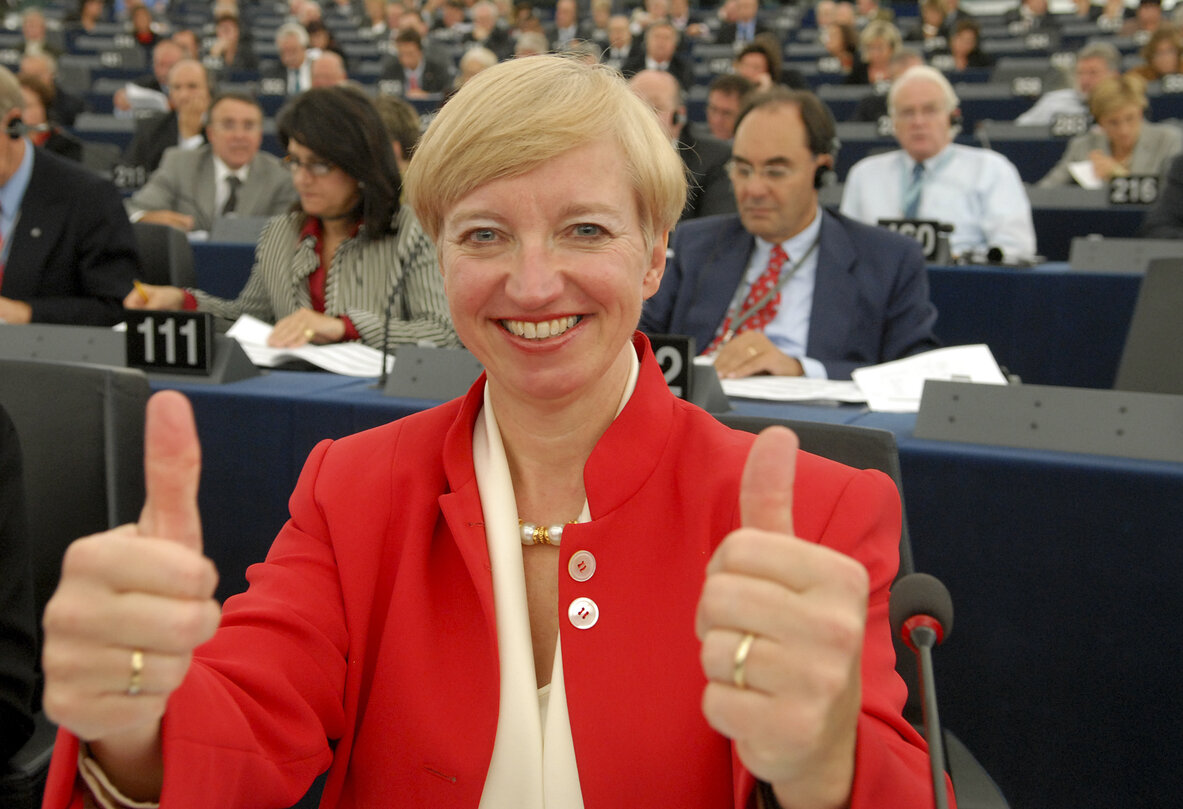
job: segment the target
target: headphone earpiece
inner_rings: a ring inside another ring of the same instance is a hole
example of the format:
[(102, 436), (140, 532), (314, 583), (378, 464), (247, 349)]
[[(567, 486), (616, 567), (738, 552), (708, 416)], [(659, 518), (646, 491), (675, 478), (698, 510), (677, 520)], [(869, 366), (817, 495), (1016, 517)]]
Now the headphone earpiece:
[(674, 126), (680, 126), (686, 124), (686, 118), (681, 110), (675, 110), (672, 117), (672, 122)]
[(963, 123), (963, 118), (960, 111), (954, 111), (949, 118), (950, 127), (957, 128), (961, 127)]
[(813, 179), (813, 187), (820, 190), (826, 183), (827, 175), (834, 171), (834, 165), (830, 160), (817, 165)]
[(19, 116), (9, 121), (6, 127), (7, 135), (12, 139), (18, 139), (24, 136), (29, 131), (29, 127), (25, 124)]

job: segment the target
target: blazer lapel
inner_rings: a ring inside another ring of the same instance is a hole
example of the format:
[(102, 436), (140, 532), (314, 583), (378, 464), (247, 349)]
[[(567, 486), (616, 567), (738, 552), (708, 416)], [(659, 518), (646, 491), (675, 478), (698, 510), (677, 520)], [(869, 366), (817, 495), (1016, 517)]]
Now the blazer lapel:
[(41, 269), (47, 262), (47, 258), (57, 240), (58, 223), (62, 222), (64, 214), (57, 211), (52, 189), (41, 178), (41, 161), (38, 154), (34, 151), (32, 172), (27, 190), (21, 203), (19, 215), (10, 236), (11, 245), (4, 272), (3, 287), (5, 297), (28, 298), (36, 296), (41, 274)]
[(806, 351), (811, 356), (839, 356), (848, 344), (847, 336), (856, 326), (852, 304), (857, 296), (853, 274), (857, 254), (847, 234), (834, 217), (823, 209), (819, 251)]
[(217, 190), (216, 185), (216, 175), (212, 153), (208, 151), (199, 162), (193, 187), (199, 189), (196, 201), (197, 205), (197, 213), (195, 225), (195, 229), (208, 231), (212, 229), (213, 222), (217, 215), (215, 204)]
[[(744, 229), (739, 217), (735, 216), (727, 224), (710, 247), (708, 259), (701, 264), (703, 270), (696, 280), (697, 289), (691, 300), (704, 302), (707, 308), (700, 321), (712, 324), (722, 324), (729, 307), (742, 280), (755, 243), (754, 237)], [(703, 344), (696, 346), (696, 351), (700, 353), (705, 350), (717, 331), (717, 326), (712, 326)]]

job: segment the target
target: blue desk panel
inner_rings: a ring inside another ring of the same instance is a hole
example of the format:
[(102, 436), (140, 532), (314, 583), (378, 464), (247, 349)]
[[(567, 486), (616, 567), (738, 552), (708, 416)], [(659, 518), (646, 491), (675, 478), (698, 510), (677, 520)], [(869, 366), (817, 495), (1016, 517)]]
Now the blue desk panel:
[[(939, 312), (936, 332), (946, 345), (987, 343), (1000, 363), (1029, 383), (1111, 388), (1141, 279), (1136, 275), (1068, 272), (1065, 268), (1029, 270), (964, 267), (930, 267), (931, 296)], [(235, 297), (248, 277), (253, 257), (253, 246), (197, 242), (194, 247), (198, 287), (224, 297)], [(1062, 217), (1080, 217), (1082, 211), (1064, 211)]]
[[(936, 655), (943, 719), (975, 752), (1017, 808), (1076, 809), (1081, 806), (1174, 806), (1183, 737), (1183, 669), (1173, 630), (1183, 622), (1183, 601), (1177, 581), (1183, 558), (1183, 465), (925, 441), (912, 438), (913, 416), (868, 413), (860, 407), (789, 406), (737, 401), (739, 412), (860, 424), (889, 428), (898, 436), (909, 520), (918, 567), (940, 576), (954, 593), (956, 629)], [(348, 434), (418, 410), (424, 402), (383, 397), (370, 382), (311, 373), (274, 372), (262, 377), (218, 387), (177, 384), (193, 401), (205, 451), (200, 502), (208, 552), (222, 570), (222, 596), (242, 588), (244, 566), (261, 559), (286, 515), (286, 501), (306, 452), (320, 439)]]

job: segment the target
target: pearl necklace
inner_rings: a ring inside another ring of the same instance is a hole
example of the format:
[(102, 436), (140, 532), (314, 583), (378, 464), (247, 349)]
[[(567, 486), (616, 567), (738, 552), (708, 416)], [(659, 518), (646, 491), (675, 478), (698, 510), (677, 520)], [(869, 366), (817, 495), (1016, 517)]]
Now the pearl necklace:
[[(523, 545), (533, 545), (537, 544), (559, 546), (561, 542), (564, 528), (564, 524), (549, 525), (536, 525), (519, 519), (521, 541)], [(571, 520), (566, 524), (575, 524), (578, 520)]]

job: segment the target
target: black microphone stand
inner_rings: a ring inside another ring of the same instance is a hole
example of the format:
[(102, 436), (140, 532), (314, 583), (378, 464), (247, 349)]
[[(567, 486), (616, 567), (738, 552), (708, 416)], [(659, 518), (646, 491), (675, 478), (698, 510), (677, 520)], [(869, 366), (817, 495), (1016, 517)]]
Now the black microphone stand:
[(395, 293), (398, 287), (397, 282), (393, 282), (389, 293), (386, 307), (381, 357), (381, 367), (379, 379), (375, 387), (380, 391), (385, 390), (388, 377), (388, 366), (390, 325)]
[(932, 658), (932, 650), (938, 642), (936, 633), (930, 626), (920, 625), (910, 629), (909, 636), (912, 647), (917, 655), (919, 670), (924, 728), (929, 751), (932, 784), (934, 792), (934, 806), (938, 809), (948, 809), (947, 792), (945, 786), (945, 753), (939, 716)]

